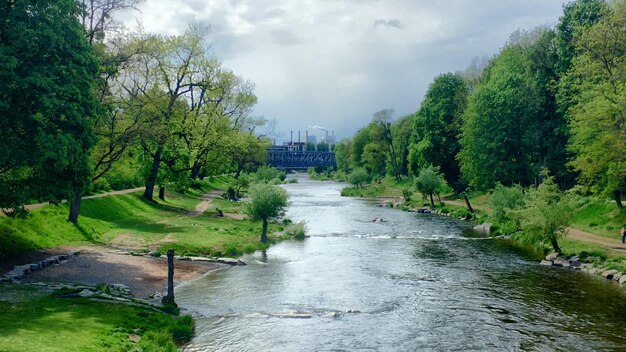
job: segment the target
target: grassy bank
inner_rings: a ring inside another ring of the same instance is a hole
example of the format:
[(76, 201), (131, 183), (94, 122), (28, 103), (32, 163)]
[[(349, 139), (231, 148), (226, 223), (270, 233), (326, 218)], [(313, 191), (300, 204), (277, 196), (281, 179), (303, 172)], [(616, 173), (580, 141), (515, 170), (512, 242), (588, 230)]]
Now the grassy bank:
[[(268, 247), (260, 242), (261, 224), (244, 219), (241, 204), (217, 197), (234, 181), (229, 177), (217, 177), (198, 184), (187, 192), (166, 192), (166, 200), (145, 201), (140, 192), (83, 200), (78, 224), (74, 225), (66, 221), (68, 209), (66, 204), (45, 206), (14, 218), (0, 217), (0, 261), (17, 258), (24, 252), (60, 246), (88, 244), (117, 246), (138, 251), (159, 251), (163, 253), (171, 247), (180, 255), (235, 256)], [(58, 294), (37, 286), (6, 283), (0, 284), (0, 351), (173, 351), (177, 349), (175, 342), (181, 342), (192, 336), (194, 323), (192, 317), (176, 317), (144, 307), (110, 302), (98, 302), (83, 298), (58, 298)], [(283, 230), (285, 223), (270, 223), (269, 234)], [(213, 190), (214, 199), (201, 199), (202, 195)], [(288, 237), (285, 235), (269, 236), (271, 242)], [(142, 337), (139, 342), (133, 342), (129, 336)], [(224, 217), (217, 217), (217, 207), (224, 213)], [(204, 206), (199, 212), (195, 208), (202, 202)]]
[[(619, 210), (612, 201), (590, 197), (579, 197), (577, 201), (577, 210), (574, 215), (571, 227), (596, 235), (615, 240), (619, 239), (619, 231), (626, 222), (626, 210)], [(381, 180), (361, 187), (347, 187), (341, 192), (345, 196), (370, 197), (380, 198), (382, 202), (391, 205), (393, 200), (398, 201), (394, 205), (404, 209), (415, 209), (430, 204), (429, 200), (415, 191), (410, 179), (405, 179), (398, 182), (387, 176)], [(560, 247), (565, 255), (589, 255), (600, 258), (601, 263), (597, 263), (626, 272), (625, 258), (622, 252), (614, 250), (607, 246), (572, 239), (566, 237), (559, 240)], [(462, 198), (450, 194), (443, 199), (443, 205), (435, 198), (435, 209), (444, 214), (450, 214), (455, 217), (464, 217), (468, 213)], [(475, 222), (480, 223), (493, 221), (490, 217), (491, 211), (489, 204), (490, 194), (477, 194), (469, 199), (476, 213), (472, 214)], [(413, 194), (405, 202), (403, 190), (412, 190)]]
[[(175, 341), (182, 343), (189, 339), (193, 332), (193, 320), (190, 316), (176, 317), (138, 306), (93, 301), (86, 298), (77, 298), (71, 299), (57, 298), (56, 294), (36, 286), (0, 283), (0, 351), (32, 352), (39, 351), (80, 352), (89, 351), (177, 351)], [(140, 341), (132, 342), (132, 337), (140, 337)]]
[[(164, 251), (169, 248), (175, 248), (179, 254), (199, 254), (211, 256), (235, 256), (265, 248), (259, 241), (262, 225), (242, 219), (241, 205), (218, 198), (213, 200), (206, 211), (201, 214), (194, 214), (194, 209), (201, 200), (199, 196), (213, 189), (225, 189), (232, 180), (227, 177), (216, 177), (210, 182), (205, 182), (185, 193), (167, 192), (165, 201), (150, 202), (141, 198), (141, 192), (84, 200), (81, 207), (81, 215), (76, 226), (66, 221), (68, 209), (64, 203), (58, 206), (50, 205), (33, 210), (24, 216), (15, 218), (0, 217), (0, 260), (5, 257), (29, 251), (65, 245), (94, 244), (111, 244), (139, 250), (155, 250)], [(269, 232), (281, 230), (281, 224), (271, 224)], [(225, 213), (227, 217), (219, 218), (215, 215), (217, 207)]]

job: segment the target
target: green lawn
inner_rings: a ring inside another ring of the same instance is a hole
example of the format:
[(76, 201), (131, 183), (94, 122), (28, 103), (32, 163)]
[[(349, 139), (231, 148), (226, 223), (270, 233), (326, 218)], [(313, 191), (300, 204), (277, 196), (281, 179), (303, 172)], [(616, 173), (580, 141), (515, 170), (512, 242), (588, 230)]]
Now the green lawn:
[[(172, 341), (174, 332), (179, 330), (181, 323), (188, 329), (192, 329), (193, 319), (175, 317), (146, 308), (121, 304), (91, 301), (87, 299), (63, 299), (41, 289), (32, 286), (9, 284), (0, 284), (0, 347), (0, 351), (13, 352), (39, 351), (80, 352), (89, 351), (175, 351), (176, 347)], [(131, 342), (128, 337), (129, 333), (142, 336), (142, 340), (138, 343)]]

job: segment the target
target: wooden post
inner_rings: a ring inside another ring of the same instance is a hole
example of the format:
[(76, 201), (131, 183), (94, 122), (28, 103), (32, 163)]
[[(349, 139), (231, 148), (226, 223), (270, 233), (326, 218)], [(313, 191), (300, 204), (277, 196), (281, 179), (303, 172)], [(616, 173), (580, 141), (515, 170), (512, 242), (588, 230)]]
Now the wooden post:
[(174, 256), (175, 250), (170, 248), (167, 252), (168, 270), (168, 278), (167, 283), (168, 285), (167, 296), (163, 297), (162, 302), (165, 305), (172, 305), (176, 306), (174, 299)]

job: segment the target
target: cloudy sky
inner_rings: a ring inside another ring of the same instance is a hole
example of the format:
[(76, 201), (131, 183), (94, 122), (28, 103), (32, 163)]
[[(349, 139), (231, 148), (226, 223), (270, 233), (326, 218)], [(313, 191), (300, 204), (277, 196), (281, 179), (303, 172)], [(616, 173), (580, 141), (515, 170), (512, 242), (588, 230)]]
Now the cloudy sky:
[(348, 137), (370, 121), (373, 113), (385, 108), (395, 109), (395, 118), (411, 114), (417, 110), (429, 84), (437, 74), (465, 69), (474, 58), (494, 55), (515, 29), (530, 29), (542, 25), (555, 26), (567, 0), (279, 0), (272, 1), (251, 0), (146, 0), (138, 12), (124, 16), (124, 21), (131, 23), (140, 20), (146, 30), (166, 34), (181, 34), (190, 22), (202, 22), (211, 26), (210, 38), (216, 55), (229, 68), (239, 75), (254, 82), (258, 103), (253, 114), (277, 121), (276, 133), (288, 140), (290, 130), (304, 130), (313, 125), (323, 126), (334, 131), (339, 138)]

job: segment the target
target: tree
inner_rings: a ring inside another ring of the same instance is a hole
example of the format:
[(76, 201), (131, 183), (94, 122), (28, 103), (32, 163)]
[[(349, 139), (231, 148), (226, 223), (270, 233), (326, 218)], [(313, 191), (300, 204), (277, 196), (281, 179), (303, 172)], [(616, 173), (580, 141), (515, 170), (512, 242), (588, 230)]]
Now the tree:
[(464, 178), (479, 189), (484, 190), (489, 189), (499, 182), (508, 185), (519, 183), (524, 184), (531, 184), (535, 176), (537, 116), (540, 104), (537, 89), (532, 74), (526, 48), (520, 45), (511, 45), (504, 48), (485, 70), (483, 81), (469, 98), (468, 106), (463, 116), (464, 121), (460, 141), (461, 149), (457, 157), (459, 161)]
[(438, 168), (431, 165), (421, 169), (416, 179), (416, 189), (424, 195), (429, 195), (430, 197), (431, 206), (435, 206), (433, 198), (433, 194), (438, 192), (444, 184), (443, 178), (438, 169)]
[(248, 192), (248, 198), (244, 204), (244, 212), (249, 216), (252, 221), (262, 221), (262, 228), (261, 243), (268, 243), (267, 236), (268, 221), (282, 217), (287, 206), (287, 192), (282, 188), (268, 184), (262, 183), (253, 185)]
[[(0, 1), (0, 81), (4, 87), (0, 91), (0, 208), (17, 208), (33, 198), (55, 202), (73, 197), (77, 190), (81, 190), (89, 183), (88, 151), (95, 141), (92, 125), (93, 120), (100, 112), (100, 107), (93, 91), (98, 72), (98, 60), (85, 39), (85, 32), (78, 21), (79, 9), (74, 0), (43, 0), (39, 1)], [(71, 213), (70, 220), (75, 219)]]
[(626, 189), (626, 51), (623, 44), (626, 40), (626, 1), (621, 0), (615, 3), (611, 14), (604, 17), (600, 22), (584, 31), (577, 43), (578, 55), (573, 61), (573, 65), (566, 78), (572, 83), (573, 102), (569, 110), (572, 136), (570, 140), (570, 149), (575, 155), (570, 164), (580, 173), (579, 182), (593, 191), (602, 194), (612, 194), (618, 207), (622, 208), (621, 195)]
[(567, 233), (567, 228), (570, 224), (574, 210), (573, 203), (569, 195), (560, 191), (558, 186), (554, 181), (554, 177), (548, 175), (544, 172), (544, 182), (537, 188), (529, 188), (524, 199), (524, 205), (521, 209), (515, 210), (509, 210), (507, 214), (518, 221), (523, 232), (524, 239), (530, 242), (549, 243), (555, 252), (562, 252), (558, 244), (558, 239)]
[(348, 175), (348, 179), (350, 183), (354, 185), (358, 188), (362, 187), (365, 183), (369, 182), (370, 177), (366, 170), (361, 167), (359, 167), (352, 170), (352, 172)]
[(457, 73), (447, 73), (436, 77), (429, 87), (425, 97), (414, 119), (414, 132), (410, 149), (415, 166), (432, 165), (439, 167), (447, 183), (454, 186), (460, 180), (460, 168), (456, 156), (460, 149), (458, 138), (461, 132), (462, 116), (467, 104), (468, 87), (461, 75)]
[(409, 148), (412, 132), (413, 134), (413, 115), (407, 115), (396, 121), (392, 126), (393, 143), (397, 151), (397, 156), (399, 167), (399, 171), (401, 175), (408, 175), (409, 169), (408, 159)]
[(393, 109), (383, 109), (383, 110), (376, 112), (373, 116), (372, 124), (374, 125), (372, 129), (372, 139), (383, 142), (381, 143), (385, 148), (386, 160), (396, 180), (399, 180), (401, 175), (400, 164), (392, 132), (392, 121)]

